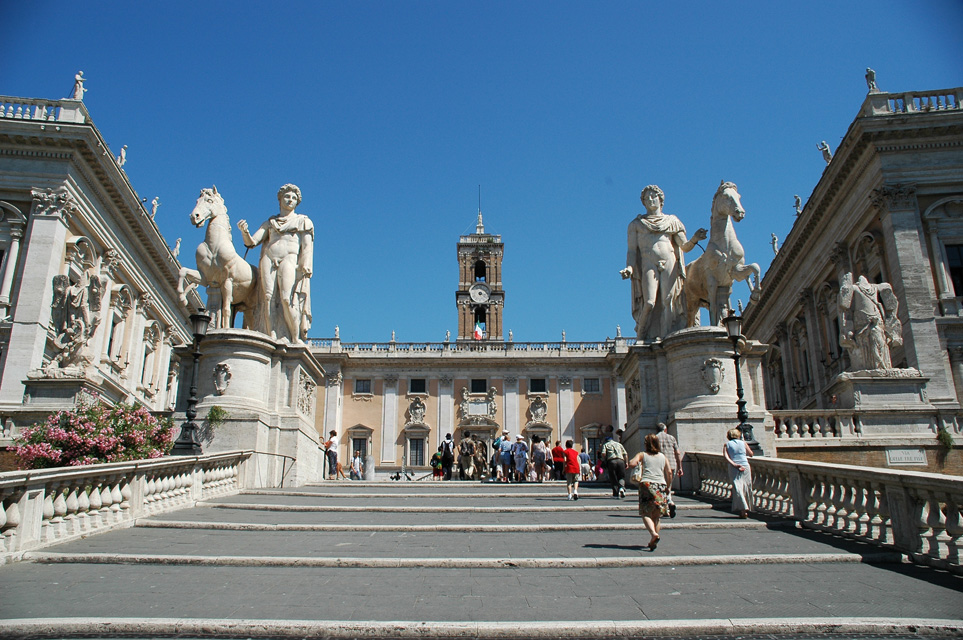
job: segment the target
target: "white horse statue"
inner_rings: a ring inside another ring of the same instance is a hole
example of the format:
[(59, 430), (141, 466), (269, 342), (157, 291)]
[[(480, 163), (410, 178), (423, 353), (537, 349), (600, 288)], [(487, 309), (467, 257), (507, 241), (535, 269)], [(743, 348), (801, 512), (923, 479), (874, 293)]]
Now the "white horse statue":
[(205, 239), (196, 249), (197, 271), (184, 267), (180, 268), (177, 292), (182, 303), (188, 306), (187, 293), (201, 284), (208, 290), (207, 307), (213, 315), (213, 327), (221, 329), (232, 328), (236, 312), (243, 312), (245, 329), (257, 329), (258, 307), (259, 302), (257, 270), (249, 264), (237, 253), (233, 244), (231, 228), (223, 198), (214, 187), (210, 189), (203, 189), (190, 216), (192, 222), (197, 228), (207, 223)]
[(757, 297), (761, 272), (760, 267), (754, 263), (746, 264), (744, 250), (737, 238), (732, 222), (743, 220), (746, 211), (741, 204), (741, 197), (734, 183), (722, 181), (713, 198), (711, 209), (710, 232), (707, 248), (703, 254), (686, 267), (687, 277), (684, 290), (686, 298), (687, 316), (687, 327), (699, 326), (699, 311), (703, 306), (709, 309), (710, 326), (718, 326), (727, 308), (734, 281), (744, 281), (754, 274), (754, 282), (749, 282), (753, 298)]

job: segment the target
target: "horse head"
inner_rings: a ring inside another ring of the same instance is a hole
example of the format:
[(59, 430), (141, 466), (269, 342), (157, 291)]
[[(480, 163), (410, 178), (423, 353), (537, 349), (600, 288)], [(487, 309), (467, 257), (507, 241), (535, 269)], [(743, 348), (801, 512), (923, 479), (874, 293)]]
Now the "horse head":
[(225, 215), (227, 210), (222, 197), (217, 191), (216, 186), (210, 189), (202, 189), (199, 197), (193, 210), (190, 215), (191, 222), (197, 227), (201, 227), (206, 222), (220, 216)]
[(712, 204), (712, 215), (727, 215), (733, 218), (734, 221), (739, 222), (744, 218), (746, 212), (741, 203), (741, 197), (735, 184), (731, 182), (727, 182), (723, 180), (716, 192)]

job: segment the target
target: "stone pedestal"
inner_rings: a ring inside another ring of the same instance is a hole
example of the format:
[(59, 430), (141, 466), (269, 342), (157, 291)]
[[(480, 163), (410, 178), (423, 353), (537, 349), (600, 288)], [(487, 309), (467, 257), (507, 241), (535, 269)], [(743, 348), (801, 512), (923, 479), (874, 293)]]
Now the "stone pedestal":
[[(201, 344), (202, 355), (199, 362), (197, 422), (200, 426), (199, 438), (206, 453), (242, 449), (255, 450), (257, 486), (298, 486), (321, 479), (323, 466), (322, 440), (316, 426), (317, 388), (324, 378), (324, 372), (306, 345), (294, 345), (276, 341), (261, 333), (243, 329), (211, 330)], [(179, 409), (184, 410), (189, 392), (191, 357), (186, 349), (181, 355), (183, 370), (180, 377)], [(222, 424), (213, 427), (204, 419), (215, 404), (229, 414)], [(174, 418), (183, 422), (183, 412)]]
[[(661, 341), (633, 346), (619, 371), (626, 381), (628, 427), (624, 440), (631, 455), (640, 449), (645, 435), (656, 432), (657, 422), (666, 422), (670, 434), (677, 438), (683, 451), (720, 451), (726, 440), (726, 431), (738, 425), (736, 384), (732, 344), (723, 328), (716, 327), (697, 327), (672, 333)], [(762, 358), (768, 348), (759, 342), (747, 341), (740, 344), (743, 391), (750, 422), (765, 454), (775, 455), (773, 424), (770, 414), (766, 411), (763, 387)]]
[(927, 398), (926, 385), (929, 380), (914, 368), (901, 369), (886, 369), (845, 372), (838, 375), (830, 388), (830, 394), (836, 396), (836, 409), (856, 411), (858, 416), (857, 433), (863, 436), (922, 434), (932, 434), (934, 430), (932, 420), (937, 411)]

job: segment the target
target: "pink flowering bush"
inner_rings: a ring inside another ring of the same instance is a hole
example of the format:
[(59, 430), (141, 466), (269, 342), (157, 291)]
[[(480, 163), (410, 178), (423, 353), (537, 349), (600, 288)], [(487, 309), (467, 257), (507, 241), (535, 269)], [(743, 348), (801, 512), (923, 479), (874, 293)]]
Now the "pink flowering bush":
[(146, 407), (135, 407), (125, 404), (110, 404), (102, 400), (95, 400), (90, 403), (83, 402), (73, 409), (61, 411), (51, 415), (46, 421), (27, 428), (16, 438), (14, 450), (19, 459), (20, 469), (34, 469), (65, 466), (73, 466), (161, 457), (170, 451), (175, 435), (171, 419), (158, 420)]

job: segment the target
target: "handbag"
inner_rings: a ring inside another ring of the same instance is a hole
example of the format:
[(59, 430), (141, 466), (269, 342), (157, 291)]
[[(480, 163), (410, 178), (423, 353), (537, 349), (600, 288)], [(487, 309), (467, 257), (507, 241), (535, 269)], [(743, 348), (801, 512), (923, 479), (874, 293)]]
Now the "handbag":
[(641, 462), (633, 468), (631, 473), (629, 477), (629, 483), (635, 486), (640, 486), (641, 484), (643, 470), (643, 466)]

